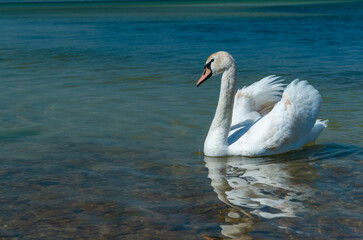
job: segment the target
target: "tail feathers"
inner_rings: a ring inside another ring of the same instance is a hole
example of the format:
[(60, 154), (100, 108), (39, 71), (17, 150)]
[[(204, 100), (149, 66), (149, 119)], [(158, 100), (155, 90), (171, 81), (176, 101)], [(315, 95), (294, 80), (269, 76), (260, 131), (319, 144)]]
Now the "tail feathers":
[(318, 119), (315, 124), (313, 128), (311, 130), (307, 136), (307, 137), (304, 144), (305, 145), (314, 143), (318, 137), (325, 128), (327, 128), (328, 124), (328, 120), (324, 120)]
[(315, 125), (318, 125), (324, 128), (324, 129), (328, 127), (329, 120), (323, 120), (319, 119), (317, 120)]

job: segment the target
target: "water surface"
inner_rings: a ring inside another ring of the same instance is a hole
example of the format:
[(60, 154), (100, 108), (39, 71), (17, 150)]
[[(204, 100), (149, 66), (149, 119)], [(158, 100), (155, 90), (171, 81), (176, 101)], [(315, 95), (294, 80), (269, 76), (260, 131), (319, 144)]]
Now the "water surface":
[[(157, 2), (121, 3), (116, 2), (74, 3), (42, 3), (0, 4), (0, 143), (0, 236), (6, 239), (63, 239), (202, 239), (206, 237), (234, 239), (359, 239), (363, 237), (362, 171), (363, 37), (363, 5), (361, 1), (288, 4), (258, 1), (242, 4), (235, 2), (228, 4), (179, 2), (171, 4)], [(239, 86), (247, 85), (267, 75), (280, 75), (289, 82), (296, 78), (306, 79), (320, 91), (324, 101), (320, 118), (329, 119), (329, 127), (323, 132), (316, 145), (282, 155), (263, 158), (209, 158), (202, 155), (203, 143), (215, 110), (219, 88), (219, 77), (209, 80), (197, 89), (195, 85), (207, 57), (218, 50), (229, 51), (234, 57), (238, 66)]]

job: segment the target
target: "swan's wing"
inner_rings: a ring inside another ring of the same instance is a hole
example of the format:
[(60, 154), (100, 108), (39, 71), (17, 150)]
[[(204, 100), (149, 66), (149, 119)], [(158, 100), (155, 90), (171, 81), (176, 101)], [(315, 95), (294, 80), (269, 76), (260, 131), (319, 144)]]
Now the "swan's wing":
[(252, 155), (264, 155), (282, 153), (302, 146), (306, 141), (317, 119), (322, 101), (320, 94), (316, 89), (305, 81), (295, 80), (286, 87), (281, 99), (270, 112), (255, 123), (240, 139), (230, 146), (231, 154)]
[(247, 120), (251, 120), (254, 121), (270, 112), (275, 104), (280, 100), (282, 92), (284, 89), (284, 84), (280, 83), (284, 80), (276, 76), (272, 75), (260, 80), (247, 87), (243, 87), (243, 88), (237, 91), (235, 97), (232, 120), (232, 126)]

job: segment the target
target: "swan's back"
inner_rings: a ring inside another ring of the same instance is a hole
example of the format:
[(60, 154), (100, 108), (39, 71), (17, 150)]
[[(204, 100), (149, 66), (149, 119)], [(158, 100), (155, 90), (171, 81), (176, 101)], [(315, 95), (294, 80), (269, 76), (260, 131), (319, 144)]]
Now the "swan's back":
[[(242, 136), (229, 147), (229, 155), (243, 155), (252, 156), (276, 154), (289, 151), (303, 146), (306, 142), (312, 138), (310, 134), (317, 120), (319, 114), (322, 101), (320, 94), (316, 89), (305, 81), (294, 80), (291, 84), (288, 85), (283, 93), (280, 101), (276, 103), (272, 110), (268, 114), (261, 118)], [(319, 134), (326, 126), (319, 124)], [(316, 136), (316, 131), (313, 132)]]

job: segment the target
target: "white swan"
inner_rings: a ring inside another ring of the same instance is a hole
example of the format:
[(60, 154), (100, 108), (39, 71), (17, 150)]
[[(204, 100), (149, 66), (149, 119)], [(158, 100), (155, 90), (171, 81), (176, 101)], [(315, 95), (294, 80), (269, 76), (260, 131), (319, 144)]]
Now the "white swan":
[(235, 155), (246, 156), (262, 156), (283, 153), (299, 148), (306, 144), (314, 142), (320, 134), (327, 126), (327, 121), (317, 120), (322, 100), (319, 92), (305, 81), (295, 80), (285, 88), (277, 76), (268, 76), (255, 83), (236, 92), (237, 74), (235, 62), (233, 58), (229, 53), (221, 51), (213, 54), (207, 59), (203, 74), (197, 83), (197, 87), (212, 76), (222, 73), (220, 93), (217, 108), (204, 145), (204, 154), (208, 156), (231, 156)]

